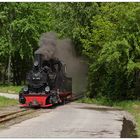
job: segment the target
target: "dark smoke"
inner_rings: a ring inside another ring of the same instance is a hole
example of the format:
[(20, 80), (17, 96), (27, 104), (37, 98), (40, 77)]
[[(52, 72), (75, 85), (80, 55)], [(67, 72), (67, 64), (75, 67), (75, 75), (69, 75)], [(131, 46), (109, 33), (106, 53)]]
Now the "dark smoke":
[(43, 55), (43, 59), (48, 60), (52, 58), (54, 58), (54, 56), (56, 52), (56, 43), (57, 41), (56, 34), (52, 32), (48, 32), (50, 33), (43, 33), (40, 39), (39, 44), (40, 48), (34, 53), (37, 54), (42, 54)]
[(56, 57), (60, 59), (65, 65), (66, 63), (67, 69), (66, 73), (68, 77), (72, 77), (72, 87), (73, 93), (77, 94), (81, 94), (81, 93), (86, 91), (87, 81), (87, 65), (83, 57), (80, 57), (76, 56), (76, 52), (75, 51), (74, 46), (71, 41), (70, 39), (65, 39), (61, 40), (58, 40), (57, 43), (57, 50)]
[(66, 64), (67, 68), (67, 69), (66, 73), (68, 77), (72, 77), (72, 87), (73, 93), (78, 94), (85, 92), (87, 84), (87, 78), (86, 80), (87, 74), (87, 66), (85, 62), (84, 58), (76, 56), (76, 53), (73, 45), (70, 39), (62, 39), (64, 40), (57, 39), (56, 34), (52, 32), (48, 32), (50, 33), (43, 33), (41, 37), (39, 43), (40, 48), (34, 53), (38, 54), (42, 54), (44, 59), (47, 60), (48, 60), (55, 57), (59, 59), (62, 63)]

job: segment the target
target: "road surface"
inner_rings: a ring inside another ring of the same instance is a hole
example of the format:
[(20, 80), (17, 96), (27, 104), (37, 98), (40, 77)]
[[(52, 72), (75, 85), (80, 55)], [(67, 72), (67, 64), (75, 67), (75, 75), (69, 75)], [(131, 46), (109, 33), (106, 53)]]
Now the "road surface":
[(123, 116), (121, 112), (122, 111), (112, 109), (112, 108), (101, 107), (93, 105), (78, 103), (74, 103), (74, 102), (66, 105), (57, 107), (49, 112), (42, 111), (46, 113), (43, 113), (39, 116), (22, 122), (18, 124), (13, 125), (8, 128), (0, 130), (0, 137), (8, 137), (12, 138), (19, 137), (25, 137), (23, 138), (30, 137), (35, 138), (48, 137), (46, 138), (53, 137), (76, 137), (80, 138), (84, 137), (89, 138), (87, 137), (98, 138), (96, 137), (103, 138), (101, 137), (108, 138), (114, 138), (118, 137), (118, 139), (121, 135), (122, 128), (123, 122)]

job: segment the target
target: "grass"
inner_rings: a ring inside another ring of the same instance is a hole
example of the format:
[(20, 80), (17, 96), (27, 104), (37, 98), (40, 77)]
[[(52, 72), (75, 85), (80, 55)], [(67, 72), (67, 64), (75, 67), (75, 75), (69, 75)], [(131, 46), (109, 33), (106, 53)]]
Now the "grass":
[(113, 102), (104, 98), (96, 99), (85, 98), (87, 97), (80, 99), (76, 102), (87, 103), (92, 104), (103, 105), (110, 106), (122, 109), (127, 111), (134, 116), (134, 118), (137, 124), (137, 134), (139, 138), (140, 136), (140, 101), (137, 100), (133, 101), (119, 101)]
[(21, 91), (22, 86), (8, 86), (0, 85), (0, 92), (5, 93), (12, 93), (14, 94), (17, 93), (15, 94), (19, 93), (20, 89)]
[(18, 100), (12, 99), (11, 99), (4, 97), (0, 96), (0, 108), (3, 107), (12, 106), (13, 105), (17, 105), (18, 104)]

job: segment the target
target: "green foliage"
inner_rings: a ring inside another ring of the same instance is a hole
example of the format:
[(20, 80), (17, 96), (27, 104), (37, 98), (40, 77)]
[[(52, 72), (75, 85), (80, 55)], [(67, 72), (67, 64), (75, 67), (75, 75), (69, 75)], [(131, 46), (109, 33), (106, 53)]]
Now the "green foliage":
[[(94, 17), (95, 21), (93, 23), (93, 27), (95, 27), (92, 32), (93, 36), (93, 44), (100, 47), (98, 55), (95, 58), (93, 57), (94, 62), (90, 64), (90, 72), (89, 76), (90, 84), (89, 88), (93, 97), (93, 94), (106, 97), (115, 100), (120, 99), (124, 99), (135, 98), (138, 96), (134, 92), (128, 95), (129, 91), (134, 88), (133, 86), (135, 78), (134, 74), (135, 74), (136, 70), (139, 70), (139, 62), (136, 62), (137, 59), (139, 59), (140, 50), (139, 37), (138, 38), (139, 32), (139, 27), (137, 21), (138, 21), (137, 16), (137, 12), (139, 9), (139, 4), (119, 3), (120, 4), (109, 3), (103, 4), (100, 8), (101, 14)], [(137, 26), (134, 31), (134, 25), (138, 25)], [(114, 9), (116, 11), (113, 13)], [(92, 47), (88, 46), (84, 45), (87, 47)], [(95, 51), (94, 49), (91, 51)], [(121, 15), (120, 13), (121, 10)]]
[(102, 97), (114, 100), (133, 99), (139, 97), (139, 92), (135, 91), (137, 79), (137, 74), (140, 69), (140, 14), (139, 16), (140, 8), (140, 3), (76, 3), (70, 2), (72, 3), (0, 3), (0, 23), (1, 27), (0, 32), (0, 57), (1, 61), (0, 66), (1, 71), (0, 76), (1, 80), (7, 76), (7, 69), (10, 71), (9, 63), (10, 65), (14, 84), (20, 85), (25, 79), (26, 74), (32, 62), (33, 52), (38, 48), (38, 40), (41, 33), (52, 30), (58, 33), (60, 37), (68, 37), (72, 39), (78, 54), (86, 56), (89, 64), (88, 85), (88, 97)]
[(62, 36), (66, 35), (72, 38), (78, 53), (88, 56), (89, 70), (89, 74), (88, 78), (89, 82), (88, 91), (90, 97), (99, 97), (103, 96), (106, 98), (113, 100), (117, 100), (138, 98), (140, 96), (135, 91), (136, 73), (140, 68), (140, 64), (139, 60), (140, 56), (140, 27), (139, 23), (140, 19), (139, 12), (140, 12), (139, 3), (63, 3), (59, 4), (55, 4), (57, 9), (53, 12), (55, 20), (54, 25), (58, 22), (58, 26), (54, 26), (54, 29), (58, 31)]
[(8, 93), (17, 94), (19, 93), (22, 87), (23, 86), (12, 86), (0, 85), (0, 92), (4, 93)]
[(114, 106), (114, 102), (111, 100), (105, 97), (95, 98), (91, 98), (85, 97), (80, 99), (76, 102), (81, 103), (85, 103), (92, 104), (101, 105), (110, 106)]
[(0, 33), (0, 54), (1, 64), (5, 70), (2, 71), (8, 72), (7, 71), (8, 69), (12, 70), (13, 79), (13, 83), (18, 85), (22, 83), (20, 82), (25, 79), (26, 75), (27, 72), (32, 62), (33, 56), (33, 52), (37, 49), (38, 45), (38, 40), (40, 36), (41, 33), (46, 32), (49, 28), (48, 22), (49, 18), (48, 14), (49, 12), (46, 15), (46, 12), (49, 8), (48, 4), (38, 3), (0, 3), (0, 22), (1, 26)]
[(0, 107), (5, 107), (15, 105), (19, 104), (18, 103), (18, 101), (14, 99), (10, 99), (5, 97), (0, 96)]
[[(52, 13), (54, 21), (52, 25), (53, 25), (53, 29), (57, 32), (58, 32), (61, 37), (70, 37), (75, 45), (75, 47), (77, 51), (78, 55), (82, 53), (83, 46), (82, 39), (88, 37), (87, 31), (90, 30), (91, 26), (91, 22), (92, 16), (96, 14), (98, 11), (98, 4), (96, 3), (85, 3), (79, 2), (81, 3), (76, 3), (70, 2), (72, 3), (59, 3), (51, 4), (52, 8)], [(54, 8), (55, 6), (55, 10)]]

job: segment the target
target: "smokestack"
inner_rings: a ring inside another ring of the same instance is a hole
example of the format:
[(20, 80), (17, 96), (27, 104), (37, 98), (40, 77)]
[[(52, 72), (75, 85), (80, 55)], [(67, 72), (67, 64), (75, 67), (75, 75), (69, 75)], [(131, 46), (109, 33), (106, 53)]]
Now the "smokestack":
[(40, 69), (42, 65), (42, 63), (41, 56), (42, 58), (41, 54), (35, 54), (34, 57), (34, 62), (38, 62), (39, 66)]

